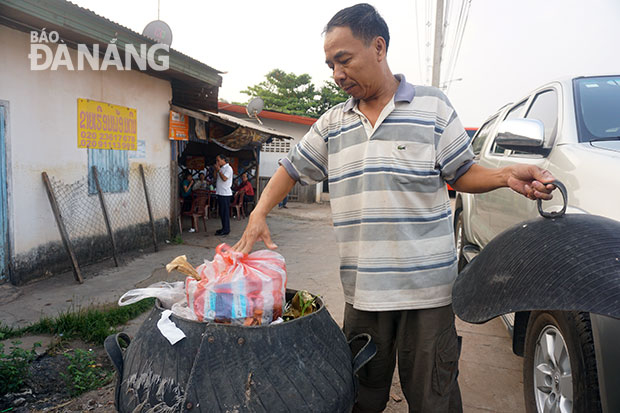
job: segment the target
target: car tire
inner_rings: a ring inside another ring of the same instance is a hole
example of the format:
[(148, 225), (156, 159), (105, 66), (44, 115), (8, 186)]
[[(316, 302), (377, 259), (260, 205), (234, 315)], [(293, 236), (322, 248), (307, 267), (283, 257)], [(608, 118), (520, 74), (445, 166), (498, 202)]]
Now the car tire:
[(526, 333), (523, 373), (524, 385), (525, 406), (528, 413), (548, 411), (567, 412), (600, 412), (601, 410), (594, 346), (590, 321), (588, 313), (552, 311), (548, 312), (531, 312)]
[(463, 248), (467, 241), (464, 232), (463, 216), (462, 212), (462, 208), (457, 208), (455, 211), (454, 229), (455, 239), (455, 244), (457, 256), (458, 264), (458, 272), (460, 273), (467, 263), (467, 261), (463, 253)]

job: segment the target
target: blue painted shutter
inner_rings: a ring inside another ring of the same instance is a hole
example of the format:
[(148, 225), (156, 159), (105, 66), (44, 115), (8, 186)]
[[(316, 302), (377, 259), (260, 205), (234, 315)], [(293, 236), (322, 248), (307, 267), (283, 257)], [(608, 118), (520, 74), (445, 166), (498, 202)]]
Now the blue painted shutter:
[(129, 166), (128, 155), (128, 151), (122, 150), (92, 149), (88, 149), (88, 164), (89, 194), (97, 194), (96, 186), (92, 172), (92, 166), (96, 166), (98, 172), (99, 182), (103, 192), (124, 192), (128, 191)]

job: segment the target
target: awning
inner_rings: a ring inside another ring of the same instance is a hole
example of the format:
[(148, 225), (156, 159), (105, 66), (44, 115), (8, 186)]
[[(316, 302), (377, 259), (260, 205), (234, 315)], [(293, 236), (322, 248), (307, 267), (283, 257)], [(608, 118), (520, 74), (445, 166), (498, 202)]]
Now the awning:
[(209, 127), (209, 140), (230, 151), (238, 151), (245, 148), (259, 146), (271, 139), (294, 139), (290, 135), (257, 124), (250, 121), (234, 117), (229, 115), (201, 110), (199, 111), (191, 110), (177, 106), (171, 104), (171, 110), (207, 122), (214, 122), (224, 127)]

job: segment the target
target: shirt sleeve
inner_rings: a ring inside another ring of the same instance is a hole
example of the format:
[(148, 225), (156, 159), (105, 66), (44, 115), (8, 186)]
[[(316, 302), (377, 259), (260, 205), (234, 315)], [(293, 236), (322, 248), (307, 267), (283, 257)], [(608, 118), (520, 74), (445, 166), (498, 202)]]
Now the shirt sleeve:
[(232, 180), (233, 178), (233, 170), (231, 166), (229, 164), (228, 166), (224, 171), (224, 175), (226, 176), (227, 180)]
[(291, 149), (286, 158), (281, 159), (279, 163), (284, 167), (292, 179), (301, 183), (302, 185), (315, 184), (326, 179), (328, 174), (327, 119), (325, 115), (315, 122), (300, 142)]
[(440, 106), (437, 111), (437, 115), (435, 131), (439, 136), (436, 149), (436, 166), (440, 171), (441, 176), (447, 183), (451, 184), (457, 181), (474, 163), (474, 155), (471, 146), (471, 140), (464, 128), (456, 112), (446, 96), (442, 94), (441, 98)]

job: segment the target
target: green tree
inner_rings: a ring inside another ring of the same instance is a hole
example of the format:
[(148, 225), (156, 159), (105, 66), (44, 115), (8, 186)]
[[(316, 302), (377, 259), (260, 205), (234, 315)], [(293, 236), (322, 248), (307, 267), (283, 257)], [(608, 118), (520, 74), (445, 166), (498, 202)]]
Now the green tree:
[(315, 104), (311, 110), (313, 117), (318, 117), (337, 104), (345, 101), (350, 97), (343, 90), (332, 81), (326, 81), (319, 92), (318, 99), (315, 96)]
[(310, 75), (306, 74), (297, 75), (293, 73), (287, 73), (279, 69), (274, 69), (265, 76), (266, 80), (256, 85), (249, 87), (241, 92), (252, 97), (259, 97), (264, 100), (266, 110), (272, 110), (284, 113), (306, 116), (317, 118), (328, 109), (345, 100), (349, 97), (333, 82), (327, 82), (318, 90), (312, 82)]

